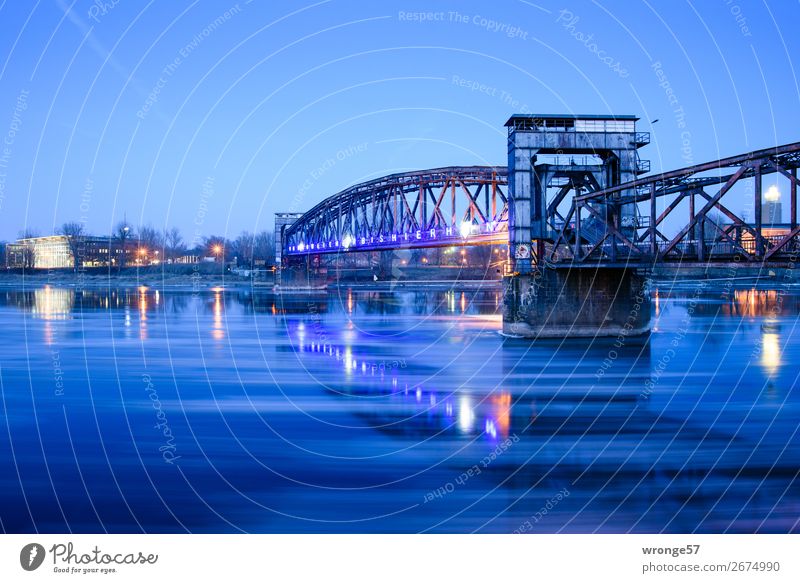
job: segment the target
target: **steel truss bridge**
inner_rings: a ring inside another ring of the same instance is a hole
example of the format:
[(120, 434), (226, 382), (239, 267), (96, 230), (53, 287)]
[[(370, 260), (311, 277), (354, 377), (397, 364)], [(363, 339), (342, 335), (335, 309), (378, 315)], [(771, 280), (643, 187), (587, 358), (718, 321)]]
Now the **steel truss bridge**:
[[(546, 212), (547, 238), (532, 242), (539, 255), (535, 260), (556, 267), (604, 266), (672, 262), (787, 262), (800, 250), (800, 229), (797, 222), (797, 169), (800, 164), (800, 142), (748, 153), (638, 179), (602, 190), (589, 180), (579, 180), (579, 167), (571, 166), (557, 186), (558, 192), (548, 203)], [(353, 186), (327, 199), (304, 214), (283, 233), (284, 256), (303, 256), (330, 253), (508, 242), (509, 193), (507, 167), (473, 166), (442, 168), (391, 175)], [(762, 214), (762, 177), (777, 173), (790, 181), (790, 220), (779, 235), (766, 228)], [(737, 189), (752, 201), (754, 220), (748, 221), (725, 205)], [(621, 220), (623, 208), (636, 209), (634, 221)], [(679, 230), (673, 235), (666, 235), (667, 222)]]
[[(547, 219), (556, 227), (552, 244), (548, 245), (545, 260), (554, 264), (568, 264), (572, 266), (622, 263), (699, 262), (783, 262), (793, 260), (800, 249), (797, 219), (797, 169), (800, 164), (800, 142), (739, 155), (639, 179), (620, 185), (574, 196), (564, 217), (552, 211)], [(790, 182), (790, 221), (777, 229), (764, 222), (762, 214), (762, 184), (764, 176), (777, 173)], [(737, 185), (753, 210), (754, 220), (747, 221), (724, 204)], [(619, 223), (619, 209), (625, 205), (636, 205), (635, 223), (626, 227)], [(663, 225), (670, 216), (680, 229), (670, 237), (664, 233)], [(657, 213), (659, 199), (663, 199), (664, 211)]]
[(508, 226), (507, 167), (470, 166), (440, 168), (422, 171), (395, 174), (356, 185), (328, 198), (307, 212), (283, 232), (284, 254), (289, 256), (403, 248), (467, 245), (496, 242), (508, 243)]

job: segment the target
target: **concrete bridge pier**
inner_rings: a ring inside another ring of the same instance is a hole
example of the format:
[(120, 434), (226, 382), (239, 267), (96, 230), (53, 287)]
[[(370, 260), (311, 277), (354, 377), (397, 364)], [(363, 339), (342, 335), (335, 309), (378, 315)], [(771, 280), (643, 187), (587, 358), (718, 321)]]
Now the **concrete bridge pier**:
[(649, 332), (651, 305), (647, 278), (629, 268), (571, 269), (535, 268), (530, 274), (518, 274), (504, 278), (503, 333), (530, 338), (552, 338), (621, 337), (639, 336)]

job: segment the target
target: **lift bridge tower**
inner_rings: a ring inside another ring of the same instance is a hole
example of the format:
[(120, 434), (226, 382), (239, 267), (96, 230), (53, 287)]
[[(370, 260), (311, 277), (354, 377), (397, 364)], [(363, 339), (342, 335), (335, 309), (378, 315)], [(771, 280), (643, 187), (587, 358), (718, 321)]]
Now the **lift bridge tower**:
[[(512, 201), (510, 205), (510, 250), (514, 272), (529, 273), (539, 257), (544, 257), (545, 246), (561, 228), (564, 218), (558, 208), (575, 196), (633, 181), (639, 175), (649, 171), (649, 161), (639, 159), (638, 149), (649, 142), (649, 133), (636, 132), (636, 117), (631, 115), (514, 115), (504, 124), (509, 128), (508, 147), (509, 188)], [(632, 228), (636, 222), (635, 208), (631, 205), (617, 209), (608, 205), (599, 210), (625, 230)]]
[[(604, 266), (604, 277), (592, 273), (591, 284), (582, 282), (587, 278), (568, 267), (547, 267), (545, 257), (566, 222), (578, 244), (603, 245), (611, 225), (622, 233), (633, 233), (638, 221), (635, 204), (617, 205), (612, 201), (587, 207), (590, 216), (575, 216), (572, 202), (575, 197), (635, 180), (637, 176), (649, 171), (649, 161), (639, 160), (638, 149), (649, 142), (649, 134), (636, 131), (637, 116), (629, 115), (514, 115), (505, 124), (508, 129), (509, 233), (509, 248), (512, 275), (506, 278), (506, 299), (504, 328), (508, 333), (540, 337), (616, 335), (623, 324), (615, 325), (611, 306), (596, 306), (597, 314), (579, 313), (592, 286), (595, 292), (606, 284), (614, 288), (622, 277), (625, 293), (639, 293), (638, 279), (628, 270), (615, 268), (612, 262)], [(646, 322), (639, 322), (636, 329), (646, 329)]]

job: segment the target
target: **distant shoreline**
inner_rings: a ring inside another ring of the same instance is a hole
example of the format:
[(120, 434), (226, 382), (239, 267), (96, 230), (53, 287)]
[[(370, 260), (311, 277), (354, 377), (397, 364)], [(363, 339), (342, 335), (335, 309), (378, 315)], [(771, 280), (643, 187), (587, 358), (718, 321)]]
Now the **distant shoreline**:
[[(40, 287), (49, 286), (78, 290), (154, 288), (177, 291), (207, 291), (212, 289), (273, 291), (277, 293), (297, 293), (320, 292), (346, 287), (356, 290), (393, 291), (417, 288), (432, 288), (485, 289), (503, 286), (501, 279), (426, 279), (422, 277), (412, 277), (408, 279), (383, 279), (376, 281), (357, 278), (332, 281), (320, 286), (297, 286), (287, 282), (282, 286), (276, 286), (273, 272), (254, 278), (221, 271), (220, 265), (204, 265), (200, 267), (191, 265), (138, 267), (110, 271), (106, 268), (97, 268), (77, 273), (71, 270), (0, 271), (0, 288)], [(669, 284), (677, 288), (699, 281), (705, 281), (713, 287), (726, 285), (751, 286), (767, 289), (800, 284), (800, 271), (782, 269), (762, 271), (756, 268), (743, 266), (734, 273), (716, 268), (711, 270), (691, 269), (689, 273), (677, 272), (673, 269), (654, 270), (651, 276), (654, 284)]]
[(239, 276), (234, 273), (223, 273), (218, 267), (212, 271), (206, 267), (196, 270), (189, 266), (183, 266), (179, 269), (160, 269), (154, 266), (146, 268), (127, 268), (122, 271), (97, 268), (83, 272), (75, 272), (71, 270), (38, 270), (34, 272), (0, 272), (0, 286), (7, 287), (32, 286), (38, 287), (46, 285), (76, 289), (82, 289), (156, 287), (175, 289), (201, 290), (219, 286), (249, 288), (253, 287), (271, 289), (274, 281), (271, 273), (268, 278), (252, 278)]

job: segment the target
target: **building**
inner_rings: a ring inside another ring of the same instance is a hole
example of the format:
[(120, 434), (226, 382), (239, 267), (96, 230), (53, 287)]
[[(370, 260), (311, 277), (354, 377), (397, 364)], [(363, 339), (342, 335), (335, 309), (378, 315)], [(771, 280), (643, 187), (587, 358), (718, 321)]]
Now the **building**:
[[(762, 218), (762, 227), (761, 232), (764, 237), (773, 244), (776, 244), (792, 231), (795, 225), (791, 223), (784, 223), (781, 199), (781, 193), (776, 185), (771, 185), (763, 195), (762, 208), (761, 207)], [(741, 235), (744, 247), (750, 249), (755, 247), (755, 243), (753, 235), (749, 232), (745, 232)]]
[[(75, 265), (74, 254), (79, 255), (78, 267), (118, 266), (122, 263), (123, 246), (120, 241), (112, 237), (84, 236), (76, 238), (64, 235), (51, 235), (53, 236), (36, 237), (20, 239), (6, 246), (6, 268), (61, 269), (72, 269)], [(124, 244), (125, 265), (136, 264), (136, 242), (130, 241)]]
[(44, 269), (73, 268), (72, 253), (67, 236), (59, 235), (49, 236), (18, 239), (16, 243), (11, 243), (7, 246), (6, 261), (6, 266), (11, 268), (18, 267)]
[(782, 221), (782, 205), (780, 201), (781, 194), (776, 185), (772, 185), (764, 195), (764, 200), (762, 204), (762, 224), (766, 227), (770, 227), (780, 225)]

